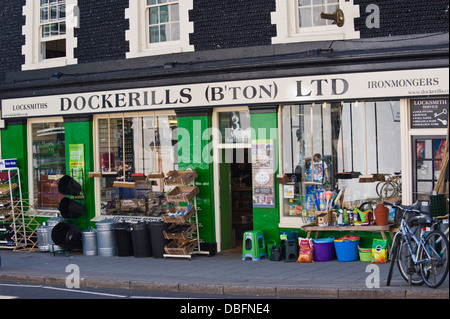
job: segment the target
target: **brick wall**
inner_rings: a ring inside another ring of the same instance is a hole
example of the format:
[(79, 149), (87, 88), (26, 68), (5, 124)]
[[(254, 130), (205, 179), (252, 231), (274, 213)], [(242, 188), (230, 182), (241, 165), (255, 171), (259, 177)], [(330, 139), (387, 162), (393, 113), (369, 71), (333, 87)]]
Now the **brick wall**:
[[(448, 8), (449, 4), (448, 0), (354, 0), (354, 3), (360, 5), (360, 18), (355, 20), (355, 28), (360, 31), (360, 38), (366, 38), (419, 34), (423, 34), (449, 31), (449, 17)], [(366, 18), (371, 13), (366, 13), (366, 7), (371, 4), (377, 5), (380, 11), (380, 28), (366, 28)]]
[(271, 12), (275, 10), (275, 0), (229, 0), (225, 1), (221, 0), (194, 0), (193, 5), (193, 9), (190, 13), (190, 20), (194, 22), (194, 34), (191, 34), (191, 42), (195, 47), (196, 51), (265, 45), (271, 45), (271, 37), (276, 36), (276, 30), (275, 26), (271, 25)]
[(6, 72), (9, 71), (21, 71), (21, 66), (25, 60), (22, 54), (22, 46), (24, 43), (25, 39), (22, 35), (22, 27), (25, 23), (25, 19), (22, 15), (22, 7), (25, 3), (25, 0), (0, 0), (0, 83), (2, 83)]
[[(189, 13), (190, 20), (194, 22), (194, 33), (190, 35), (190, 43), (199, 51), (267, 45), (271, 45), (271, 38), (276, 35), (276, 28), (271, 23), (271, 14), (275, 9), (275, 0), (193, 0), (193, 10)], [(415, 34), (424, 34), (438, 32), (448, 32), (448, 0), (354, 0), (354, 4), (360, 4), (360, 17), (355, 22), (356, 29), (360, 31), (361, 38), (369, 38)], [(79, 64), (103, 61), (111, 61), (124, 59), (128, 48), (128, 43), (125, 39), (125, 32), (128, 28), (128, 22), (124, 14), (130, 0), (96, 0), (77, 0), (80, 11), (80, 28), (75, 29), (75, 35), (78, 39), (78, 46), (74, 51)], [(24, 61), (21, 51), (25, 40), (21, 30), (26, 18), (22, 16), (22, 10), (25, 0), (0, 0), (0, 83), (4, 82), (5, 72), (19, 72)], [(368, 29), (366, 25), (366, 20), (369, 14), (365, 10), (369, 4), (376, 4), (380, 10), (380, 27)]]
[(119, 0), (109, 1), (103, 0), (99, 1), (85, 0), (78, 0), (78, 5), (80, 13), (80, 21), (79, 28), (75, 30), (75, 35), (78, 39), (78, 46), (75, 50), (75, 57), (78, 58), (78, 63), (83, 63), (103, 61), (125, 59), (125, 54), (128, 50), (128, 42), (125, 41), (125, 30), (129, 29), (128, 22), (125, 18), (125, 10), (128, 6), (129, 0)]

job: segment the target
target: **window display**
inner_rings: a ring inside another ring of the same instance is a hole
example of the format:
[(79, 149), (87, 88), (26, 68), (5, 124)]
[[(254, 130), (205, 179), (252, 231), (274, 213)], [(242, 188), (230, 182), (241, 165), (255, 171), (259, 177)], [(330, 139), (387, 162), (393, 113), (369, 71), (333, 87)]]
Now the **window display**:
[[(162, 214), (160, 207), (165, 203), (163, 183), (159, 180), (172, 170), (177, 169), (177, 154), (174, 146), (177, 140), (176, 130), (177, 126), (176, 116), (172, 114), (161, 114), (148, 113), (144, 114), (130, 114), (98, 117), (98, 162), (102, 175), (100, 183), (101, 205), (100, 211), (102, 215), (155, 216)], [(116, 187), (124, 185), (116, 181), (129, 183), (133, 187)]]
[(59, 193), (57, 188), (58, 180), (66, 173), (65, 156), (65, 145), (64, 122), (48, 122), (46, 123), (32, 123), (32, 146), (33, 168), (33, 183), (32, 183), (34, 198), (37, 202), (37, 208), (52, 209), (56, 209), (59, 202), (64, 196)]
[(399, 109), (399, 101), (356, 102), (339, 102), (316, 104), (285, 105), (282, 109), (282, 168), (289, 181), (283, 185), (282, 193), (283, 199), (282, 217), (303, 217), (304, 222), (309, 214), (318, 211), (330, 210), (333, 191), (337, 194), (342, 190), (343, 200), (351, 206), (360, 201), (378, 199), (376, 188), (379, 179), (367, 180), (359, 179), (359, 176), (388, 176), (401, 171), (400, 136), (400, 124), (396, 116)]

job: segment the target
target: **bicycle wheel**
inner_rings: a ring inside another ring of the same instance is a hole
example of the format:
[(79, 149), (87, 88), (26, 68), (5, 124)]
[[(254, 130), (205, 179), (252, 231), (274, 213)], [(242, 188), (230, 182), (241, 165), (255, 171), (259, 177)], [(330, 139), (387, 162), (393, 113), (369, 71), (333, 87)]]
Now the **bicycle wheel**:
[(378, 196), (378, 197), (382, 198), (382, 193), (381, 191), (383, 187), (386, 183), (387, 182), (378, 182), (376, 186), (376, 192)]
[[(431, 288), (437, 288), (444, 282), (448, 274), (449, 265), (448, 254), (448, 241), (445, 235), (439, 230), (432, 230), (427, 236), (425, 240), (425, 244), (420, 246), (418, 253), (419, 260), (427, 260), (420, 265), (421, 274), (427, 286)], [(429, 254), (431, 258), (427, 258)]]
[(396, 194), (396, 189), (395, 185), (392, 184), (394, 183), (385, 183), (382, 187), (380, 191), (381, 193), (381, 197), (386, 198), (391, 198), (395, 196)]
[[(411, 256), (411, 252), (405, 239), (402, 236), (402, 241), (400, 242), (398, 254), (398, 258), (397, 265), (398, 263), (398, 268), (402, 277), (405, 281), (409, 282), (409, 278), (411, 275), (411, 284), (415, 286), (419, 286), (425, 284), (421, 274), (419, 265), (414, 265), (414, 261), (413, 261)], [(417, 253), (418, 249), (417, 245), (413, 240), (411, 245), (414, 252)]]
[(395, 236), (393, 244), (392, 242), (392, 248), (389, 255), (390, 260), (390, 264), (386, 285), (390, 286), (391, 281), (395, 262), (397, 259), (399, 248), (399, 244), (401, 243), (403, 234), (399, 233)]

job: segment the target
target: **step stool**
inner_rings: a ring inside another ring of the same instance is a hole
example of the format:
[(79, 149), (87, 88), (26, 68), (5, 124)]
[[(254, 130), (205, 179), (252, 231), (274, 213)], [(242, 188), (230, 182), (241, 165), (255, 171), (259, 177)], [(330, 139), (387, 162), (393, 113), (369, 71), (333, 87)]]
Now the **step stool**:
[(263, 258), (267, 258), (266, 252), (266, 248), (264, 240), (263, 232), (259, 230), (255, 230), (251, 231), (246, 231), (243, 236), (243, 245), (242, 260), (245, 260), (250, 257), (253, 261), (257, 261)]
[(297, 240), (286, 240), (285, 243), (285, 262), (296, 262), (298, 258), (299, 249), (297, 244)]

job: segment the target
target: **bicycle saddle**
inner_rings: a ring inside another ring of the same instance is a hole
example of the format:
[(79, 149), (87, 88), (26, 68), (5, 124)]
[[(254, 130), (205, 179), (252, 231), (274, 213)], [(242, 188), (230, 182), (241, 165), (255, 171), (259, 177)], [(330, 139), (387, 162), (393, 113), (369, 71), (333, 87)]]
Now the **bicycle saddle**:
[(421, 213), (417, 214), (411, 214), (406, 216), (406, 220), (409, 225), (412, 226), (419, 226), (421, 227), (430, 226), (434, 223), (433, 222), (432, 218), (428, 215), (426, 214)]

